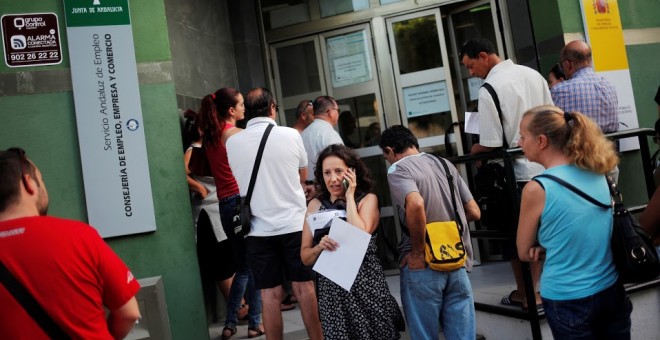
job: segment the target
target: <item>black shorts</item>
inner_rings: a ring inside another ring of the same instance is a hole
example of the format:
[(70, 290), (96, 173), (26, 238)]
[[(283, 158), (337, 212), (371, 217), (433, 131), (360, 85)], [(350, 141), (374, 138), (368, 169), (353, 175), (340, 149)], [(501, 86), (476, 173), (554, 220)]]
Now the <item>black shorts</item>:
[(222, 281), (232, 277), (236, 271), (236, 268), (233, 248), (229, 240), (218, 242), (214, 233), (213, 229), (206, 211), (202, 210), (197, 221), (197, 250), (199, 265), (203, 275), (215, 281)]
[(300, 254), (302, 231), (292, 233), (274, 236), (262, 237), (251, 236), (246, 238), (247, 247), (248, 263), (254, 277), (256, 289), (261, 289), (272, 288), (282, 284), (283, 280), (282, 272), (286, 280), (298, 282), (309, 281), (313, 279), (313, 272), (311, 267), (306, 266), (301, 262)]

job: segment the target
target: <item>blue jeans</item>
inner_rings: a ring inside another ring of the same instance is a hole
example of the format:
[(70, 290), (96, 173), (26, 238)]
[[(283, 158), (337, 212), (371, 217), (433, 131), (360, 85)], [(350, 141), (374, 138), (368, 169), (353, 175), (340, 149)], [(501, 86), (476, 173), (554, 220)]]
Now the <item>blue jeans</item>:
[(407, 321), (410, 338), (415, 340), (438, 339), (441, 325), (446, 339), (451, 340), (459, 339), (474, 340), (476, 335), (476, 329), (474, 303), (471, 286), (465, 268), (449, 272), (442, 272), (433, 270), (428, 267), (422, 270), (409, 270), (407, 266), (403, 266), (400, 273), (400, 292), (406, 320)]
[(632, 305), (622, 285), (617, 283), (612, 286), (600, 292), (585, 298), (570, 300), (554, 300), (543, 298), (543, 304), (547, 320), (555, 339), (630, 339), (631, 318)]
[[(234, 260), (237, 264), (237, 271), (233, 279), (227, 303), (227, 313), (225, 322), (225, 326), (231, 328), (235, 328), (238, 323), (238, 312), (241, 306), (241, 301), (247, 289), (247, 303), (249, 304), (248, 321), (248, 327), (253, 328), (258, 328), (261, 322), (262, 305), (261, 296), (261, 291), (255, 288), (253, 276), (247, 265), (247, 254), (245, 246), (245, 240), (239, 236), (230, 241), (234, 251)], [(220, 200), (220, 214), (223, 225), (227, 223), (231, 225), (234, 211), (239, 204), (239, 195), (236, 195)]]

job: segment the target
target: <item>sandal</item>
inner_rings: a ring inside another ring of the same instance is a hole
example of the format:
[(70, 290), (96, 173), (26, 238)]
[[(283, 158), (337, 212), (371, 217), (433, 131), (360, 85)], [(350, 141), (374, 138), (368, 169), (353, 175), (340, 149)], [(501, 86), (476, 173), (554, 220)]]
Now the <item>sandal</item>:
[(248, 330), (248, 338), (253, 338), (261, 336), (265, 334), (265, 332), (258, 327), (256, 328), (249, 327)]
[(523, 302), (521, 301), (517, 301), (512, 299), (512, 296), (518, 291), (516, 290), (512, 290), (509, 295), (503, 297), (500, 302), (502, 305), (513, 306), (521, 307), (523, 306)]
[[(221, 339), (223, 340), (227, 340), (231, 338), (232, 336), (236, 334), (237, 330), (237, 328), (236, 327), (232, 328), (225, 326), (222, 331)], [(226, 331), (229, 331), (229, 334), (226, 333)]]

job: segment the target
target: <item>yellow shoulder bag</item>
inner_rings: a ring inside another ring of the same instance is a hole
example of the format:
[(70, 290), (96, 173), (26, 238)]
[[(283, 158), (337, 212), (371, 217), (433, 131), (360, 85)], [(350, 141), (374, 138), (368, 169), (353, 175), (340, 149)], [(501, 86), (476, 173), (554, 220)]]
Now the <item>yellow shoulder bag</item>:
[(442, 158), (437, 158), (444, 168), (447, 178), (451, 194), (451, 199), (454, 212), (455, 221), (433, 222), (426, 224), (425, 251), (425, 259), (431, 269), (439, 271), (452, 271), (463, 267), (466, 260), (466, 252), (464, 246), (462, 237), (463, 229), (462, 223), (456, 208), (456, 196), (454, 190), (454, 181), (448, 167)]

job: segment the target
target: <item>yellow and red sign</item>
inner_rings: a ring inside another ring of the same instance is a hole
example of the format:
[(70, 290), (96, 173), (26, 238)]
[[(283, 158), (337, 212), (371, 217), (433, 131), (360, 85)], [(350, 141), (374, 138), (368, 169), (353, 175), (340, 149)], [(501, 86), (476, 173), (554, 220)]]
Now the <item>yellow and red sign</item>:
[(586, 35), (592, 49), (594, 68), (595, 72), (628, 69), (628, 63), (620, 17), (618, 4), (616, 0), (583, 0), (583, 11)]

